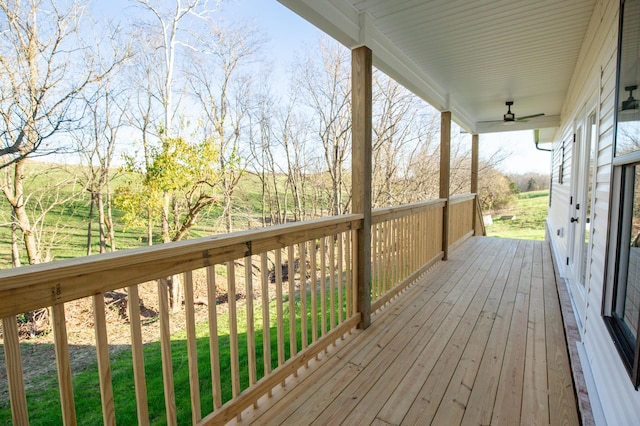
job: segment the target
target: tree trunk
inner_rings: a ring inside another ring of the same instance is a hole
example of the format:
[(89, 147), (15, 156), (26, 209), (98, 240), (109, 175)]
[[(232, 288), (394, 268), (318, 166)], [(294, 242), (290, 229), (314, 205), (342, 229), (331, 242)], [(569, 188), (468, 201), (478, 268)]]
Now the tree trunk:
[(228, 187), (226, 187), (224, 191), (225, 207), (224, 213), (225, 217), (225, 225), (227, 234), (232, 232), (232, 197)]
[(13, 267), (19, 267), (21, 266), (19, 246), (18, 245), (18, 237), (17, 233), (18, 227), (16, 223), (16, 217), (14, 208), (12, 206), (11, 215), (12, 222), (11, 229), (11, 243), (12, 263)]
[(153, 223), (152, 212), (151, 208), (148, 208), (147, 213), (147, 232), (148, 246), (151, 246), (153, 243)]
[(163, 207), (162, 211), (161, 224), (162, 240), (164, 244), (170, 242), (169, 229), (169, 213), (171, 197), (168, 191), (165, 191), (164, 194)]
[(104, 204), (102, 192), (98, 191), (97, 195), (96, 193), (98, 211), (99, 221), (99, 233), (100, 253), (106, 253), (106, 242), (105, 221)]
[(23, 201), (24, 197), (23, 179), (24, 177), (24, 160), (18, 160), (14, 165), (14, 188), (13, 205), (18, 225), (22, 231), (29, 264), (36, 264), (41, 263), (42, 260), (38, 248), (35, 235), (31, 226), (29, 218), (26, 211), (26, 207)]
[(106, 211), (105, 225), (107, 226), (109, 243), (112, 252), (117, 250), (116, 249), (115, 232), (112, 211), (112, 196), (110, 186), (107, 180), (106, 187), (107, 194)]
[(90, 208), (88, 216), (87, 233), (86, 254), (87, 256), (91, 255), (92, 249), (92, 225), (94, 212), (95, 196), (94, 192), (92, 190), (90, 193)]

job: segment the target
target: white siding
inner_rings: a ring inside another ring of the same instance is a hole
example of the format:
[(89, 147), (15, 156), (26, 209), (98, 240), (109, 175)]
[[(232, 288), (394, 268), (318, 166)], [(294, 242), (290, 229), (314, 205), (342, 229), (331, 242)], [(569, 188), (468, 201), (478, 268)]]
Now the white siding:
[[(577, 115), (597, 91), (597, 118), (598, 134), (593, 209), (594, 215), (591, 227), (591, 243), (590, 276), (586, 286), (587, 298), (586, 317), (583, 323), (582, 336), (593, 376), (607, 423), (613, 425), (631, 425), (640, 423), (640, 393), (634, 389), (601, 316), (603, 291), (605, 279), (605, 266), (611, 182), (614, 121), (618, 20), (619, 0), (604, 0), (597, 3), (563, 109), (561, 129), (558, 135), (565, 137), (573, 132), (573, 124)], [(562, 186), (557, 183), (557, 170), (554, 171), (553, 197), (548, 219), (553, 247), (563, 270), (567, 253), (567, 229), (569, 216), (570, 174), (565, 174), (566, 180)], [(559, 136), (553, 150), (560, 149), (562, 141)], [(561, 236), (556, 235), (558, 229), (565, 231)]]

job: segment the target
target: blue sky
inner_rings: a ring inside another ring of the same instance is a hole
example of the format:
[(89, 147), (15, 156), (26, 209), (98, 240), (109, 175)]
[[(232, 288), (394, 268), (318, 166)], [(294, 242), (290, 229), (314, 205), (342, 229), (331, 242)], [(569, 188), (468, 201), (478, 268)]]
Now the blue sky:
[[(236, 22), (245, 22), (260, 31), (267, 40), (266, 55), (273, 64), (273, 77), (280, 81), (289, 77), (287, 71), (297, 52), (307, 46), (312, 45), (321, 37), (322, 32), (295, 14), (275, 0), (231, 0), (223, 3), (222, 14), (225, 20)], [(522, 173), (530, 171), (549, 174), (550, 164), (550, 153), (536, 150), (533, 140), (533, 132), (508, 132), (480, 135), (480, 155), (487, 155), (499, 150), (512, 154), (499, 167), (504, 173)], [(135, 9), (130, 6), (134, 0), (95, 0), (93, 6), (96, 14), (103, 13), (116, 17), (126, 15), (130, 16)]]

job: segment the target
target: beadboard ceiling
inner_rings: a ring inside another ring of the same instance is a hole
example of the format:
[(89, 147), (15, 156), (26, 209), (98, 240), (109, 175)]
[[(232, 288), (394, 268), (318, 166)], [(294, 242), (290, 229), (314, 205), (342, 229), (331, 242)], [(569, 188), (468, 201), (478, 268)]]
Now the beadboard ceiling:
[[(366, 45), (372, 49), (375, 66), (391, 76), (441, 111), (451, 110), (455, 121), (467, 131), (477, 133), (526, 129), (550, 129), (559, 125), (561, 110), (596, 0), (278, 0), (283, 4), (349, 48)], [(512, 110), (517, 117), (541, 113), (545, 116), (507, 126), (484, 121), (502, 120), (507, 99), (515, 102)]]

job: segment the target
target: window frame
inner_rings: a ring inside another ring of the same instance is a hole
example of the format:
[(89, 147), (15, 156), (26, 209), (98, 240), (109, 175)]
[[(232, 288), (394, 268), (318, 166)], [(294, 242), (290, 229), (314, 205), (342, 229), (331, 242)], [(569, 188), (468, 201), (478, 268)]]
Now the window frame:
[[(635, 173), (636, 167), (640, 173), (640, 161), (629, 163), (615, 164), (612, 188), (619, 189), (613, 193), (612, 201), (611, 230), (609, 243), (610, 251), (610, 258), (607, 282), (612, 284), (607, 285), (603, 306), (603, 318), (623, 363), (636, 390), (640, 387), (640, 370), (639, 366), (640, 356), (640, 336), (635, 336), (635, 342), (631, 339), (622, 319), (615, 312), (620, 302), (621, 290), (626, 294), (629, 262), (629, 245), (623, 239), (622, 235), (630, 235), (628, 222), (624, 220), (629, 211), (633, 212), (633, 203), (635, 192)], [(640, 330), (640, 316), (636, 325), (636, 330)]]
[[(634, 387), (638, 391), (640, 384), (640, 329), (640, 314), (637, 320), (635, 341), (624, 322), (624, 318), (619, 318), (615, 311), (618, 307), (620, 292), (623, 288), (626, 296), (629, 268), (629, 250), (631, 242), (626, 240), (631, 237), (631, 222), (625, 223), (625, 203), (631, 202), (630, 210), (633, 216), (633, 204), (636, 187), (636, 173), (640, 174), (640, 150), (624, 152), (617, 156), (617, 145), (618, 141), (620, 93), (622, 58), (623, 28), (625, 4), (627, 0), (620, 0), (618, 35), (617, 63), (615, 91), (614, 126), (612, 150), (612, 168), (610, 192), (610, 202), (608, 236), (607, 240), (604, 291), (602, 301), (602, 317)], [(625, 274), (619, 274), (622, 266)]]

